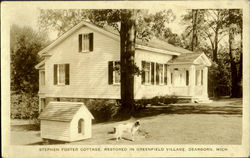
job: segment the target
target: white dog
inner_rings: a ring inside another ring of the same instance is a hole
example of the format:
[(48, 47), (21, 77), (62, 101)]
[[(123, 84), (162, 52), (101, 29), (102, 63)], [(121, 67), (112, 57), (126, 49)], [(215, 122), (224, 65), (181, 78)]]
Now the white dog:
[(114, 128), (114, 135), (116, 139), (117, 142), (120, 138), (121, 140), (123, 135), (126, 131), (126, 133), (130, 133), (132, 140), (133, 142), (134, 140), (134, 135), (138, 130), (140, 126), (140, 122), (138, 121), (137, 121), (133, 123), (126, 123), (120, 124)]

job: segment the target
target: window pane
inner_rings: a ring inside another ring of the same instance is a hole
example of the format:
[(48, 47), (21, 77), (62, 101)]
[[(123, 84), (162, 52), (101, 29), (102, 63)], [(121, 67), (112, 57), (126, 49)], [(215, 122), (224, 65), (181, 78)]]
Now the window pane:
[(145, 70), (145, 83), (150, 83), (150, 63), (147, 62), (146, 65), (144, 72)]
[(41, 71), (40, 76), (41, 74), (41, 79), (40, 77), (41, 83), (40, 83), (43, 87), (45, 84), (45, 71)]
[(59, 64), (59, 83), (63, 84), (62, 83), (64, 84), (65, 82), (65, 65), (61, 64), (60, 66)]
[(84, 34), (83, 37), (83, 49), (84, 51), (88, 51), (89, 49), (89, 34)]
[(163, 65), (161, 64), (159, 64), (159, 80), (160, 82), (158, 83), (163, 84), (164, 79), (163, 72)]
[(115, 70), (116, 68), (115, 73), (115, 83), (120, 83), (120, 71), (119, 73), (120, 69), (120, 62), (116, 61), (115, 64)]

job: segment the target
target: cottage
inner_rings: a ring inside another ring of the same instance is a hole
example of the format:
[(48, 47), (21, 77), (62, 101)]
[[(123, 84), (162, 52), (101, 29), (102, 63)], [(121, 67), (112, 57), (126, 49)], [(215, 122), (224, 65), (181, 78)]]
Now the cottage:
[[(83, 21), (58, 38), (48, 46), (39, 52), (39, 55), (45, 59), (35, 67), (39, 70), (39, 85), (40, 111), (51, 101), (61, 101), (69, 98), (73, 101), (79, 99), (97, 98), (108, 99), (120, 99), (120, 75), (117, 71), (113, 71), (113, 67), (118, 66), (120, 58), (120, 38), (118, 33), (110, 29), (98, 27), (91, 23)], [(198, 53), (174, 46), (156, 38), (152, 38), (149, 42), (144, 42), (138, 39), (136, 40), (135, 55), (135, 64), (142, 70), (144, 70), (142, 75), (134, 77), (134, 95), (135, 99), (147, 98), (151, 98), (155, 96), (170, 95), (175, 95), (179, 97), (202, 101), (208, 101), (207, 85), (208, 75), (208, 67), (211, 66), (211, 62), (204, 53)]]
[(65, 141), (75, 141), (84, 139), (91, 138), (92, 134), (92, 119), (95, 119), (83, 103), (79, 102), (50, 102), (46, 107), (41, 113), (39, 117), (41, 121), (41, 136), (43, 139), (47, 139)]

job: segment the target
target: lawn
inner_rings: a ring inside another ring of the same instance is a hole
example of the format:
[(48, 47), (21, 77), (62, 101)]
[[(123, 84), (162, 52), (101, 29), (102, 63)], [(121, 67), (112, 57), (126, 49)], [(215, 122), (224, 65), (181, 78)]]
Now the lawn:
[[(125, 139), (118, 142), (114, 140), (112, 135), (108, 134), (108, 132), (113, 130), (113, 127), (122, 122), (113, 122), (94, 124), (92, 130), (92, 137), (91, 139), (68, 143), (65, 144), (89, 144), (130, 144), (241, 144), (242, 130), (242, 99), (223, 99), (225, 100), (220, 100), (207, 104), (178, 104), (161, 107), (151, 107), (138, 114), (138, 118), (141, 122), (141, 126), (140, 130), (135, 137), (135, 141), (131, 142), (129, 134), (124, 136)], [(41, 145), (42, 141), (40, 137), (40, 132), (31, 129), (27, 129), (28, 125), (19, 125), (12, 125), (11, 138), (11, 143), (18, 145)], [(132, 121), (135, 119), (130, 119), (128, 121)]]

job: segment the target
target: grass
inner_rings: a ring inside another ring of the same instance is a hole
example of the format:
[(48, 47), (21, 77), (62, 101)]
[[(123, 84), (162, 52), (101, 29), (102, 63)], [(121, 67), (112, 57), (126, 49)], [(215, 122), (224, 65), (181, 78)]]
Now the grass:
[[(124, 135), (125, 140), (117, 142), (114, 140), (112, 135), (108, 134), (108, 132), (113, 130), (113, 127), (122, 122), (113, 122), (94, 124), (92, 128), (92, 138), (85, 140), (68, 143), (65, 144), (104, 144), (177, 144), (241, 144), (242, 130), (242, 99), (225, 99), (223, 100), (219, 100), (209, 104), (196, 105), (190, 104), (183, 104), (171, 105), (163, 107), (150, 107), (140, 112), (137, 117), (140, 119), (141, 125), (140, 130), (135, 137), (135, 142), (132, 142), (129, 135)], [(42, 141), (40, 137), (40, 131), (28, 130), (23, 129), (16, 126), (12, 126), (11, 139), (11, 144), (28, 145), (41, 145)], [(134, 121), (132, 119), (127, 121)]]

